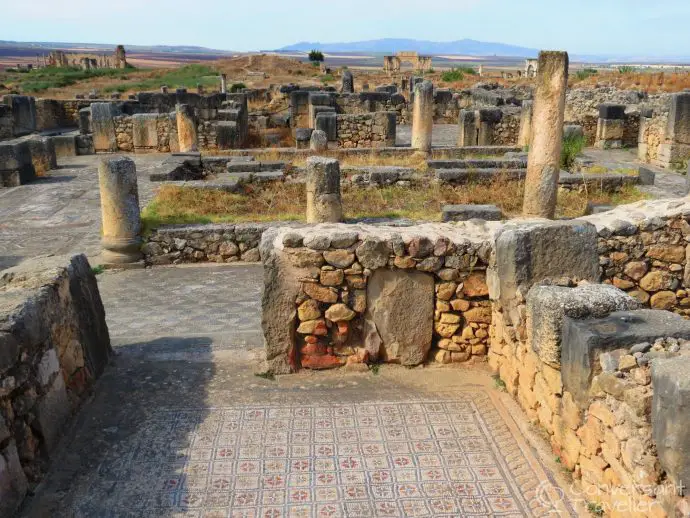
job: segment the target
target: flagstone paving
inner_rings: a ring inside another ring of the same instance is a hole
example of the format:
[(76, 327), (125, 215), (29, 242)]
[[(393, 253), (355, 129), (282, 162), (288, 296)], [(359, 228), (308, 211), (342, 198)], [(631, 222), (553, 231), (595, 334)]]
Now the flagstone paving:
[(304, 372), (271, 380), (253, 376), (261, 352), (261, 335), (245, 331), (259, 328), (260, 266), (233, 265), (220, 267), (179, 267), (102, 273), (99, 282), (117, 355), (63, 441), (48, 476), (22, 511), (24, 517), (272, 517), (543, 516), (557, 512), (562, 516), (575, 516), (574, 503), (559, 489), (567, 486), (546, 445), (533, 435), (510, 396), (497, 390), (484, 365), (459, 368), (430, 366), (411, 369), (387, 365), (370, 372)]

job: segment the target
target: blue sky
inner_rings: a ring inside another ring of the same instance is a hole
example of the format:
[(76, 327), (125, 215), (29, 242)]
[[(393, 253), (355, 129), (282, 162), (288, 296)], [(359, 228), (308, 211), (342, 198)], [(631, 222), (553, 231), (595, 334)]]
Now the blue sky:
[(437, 0), (433, 1), (407, 0), (253, 0), (0, 0), (0, 11), (4, 20), (12, 20), (3, 24), (0, 39), (24, 41), (56, 41), (137, 44), (198, 45), (221, 49), (244, 51), (275, 48), (301, 41), (350, 41), (390, 37), (447, 41), (467, 38), (539, 48), (562, 49), (574, 54), (605, 54), (657, 56), (690, 55), (690, 0)]

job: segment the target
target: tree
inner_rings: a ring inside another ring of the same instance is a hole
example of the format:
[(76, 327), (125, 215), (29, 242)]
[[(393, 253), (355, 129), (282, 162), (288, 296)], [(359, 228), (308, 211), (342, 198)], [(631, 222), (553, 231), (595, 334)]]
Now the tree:
[(322, 52), (318, 50), (311, 50), (308, 57), (310, 62), (323, 62), (324, 60), (324, 56)]

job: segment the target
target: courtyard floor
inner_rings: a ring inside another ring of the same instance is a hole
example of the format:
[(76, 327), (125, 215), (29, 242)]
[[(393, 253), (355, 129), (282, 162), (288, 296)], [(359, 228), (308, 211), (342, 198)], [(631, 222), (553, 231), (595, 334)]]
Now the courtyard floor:
[(260, 311), (261, 267), (256, 265), (170, 267), (105, 273), (98, 277), (116, 357), (61, 444), (49, 474), (25, 507), (23, 517), (272, 517), (543, 516), (555, 510), (563, 516), (576, 516), (575, 504), (562, 491), (569, 486), (544, 441), (533, 433), (510, 397), (496, 387), (485, 367), (381, 367), (378, 372), (305, 372), (268, 381), (253, 374), (261, 355)]

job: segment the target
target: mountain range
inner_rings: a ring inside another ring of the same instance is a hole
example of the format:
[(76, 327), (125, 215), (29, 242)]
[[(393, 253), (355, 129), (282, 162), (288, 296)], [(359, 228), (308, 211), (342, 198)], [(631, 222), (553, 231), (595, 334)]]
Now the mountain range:
[(502, 43), (488, 42), (466, 39), (447, 42), (439, 42), (410, 39), (385, 38), (381, 39), (351, 42), (326, 43), (314, 42), (300, 42), (277, 50), (284, 51), (308, 51), (312, 49), (318, 49), (324, 52), (358, 52), (393, 53), (401, 51), (416, 51), (421, 54), (434, 55), (452, 54), (480, 56), (537, 57), (538, 49), (524, 47)]

